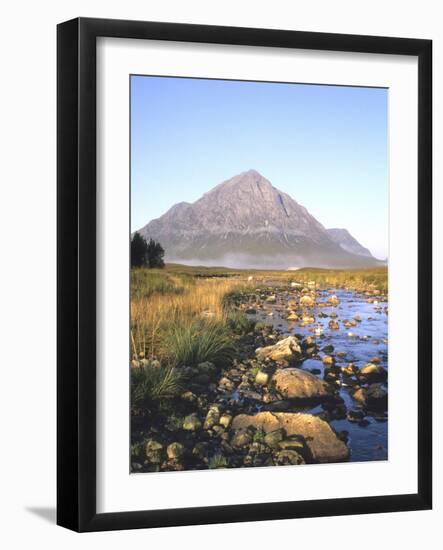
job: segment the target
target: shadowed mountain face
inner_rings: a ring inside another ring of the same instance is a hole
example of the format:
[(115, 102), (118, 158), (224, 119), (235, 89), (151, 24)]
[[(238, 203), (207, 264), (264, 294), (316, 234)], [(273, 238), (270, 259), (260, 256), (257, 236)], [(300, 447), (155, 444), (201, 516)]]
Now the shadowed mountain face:
[(175, 205), (162, 216), (150, 222), (138, 232), (147, 239), (152, 238), (159, 241), (166, 251), (165, 258), (168, 262), (202, 265), (216, 265), (234, 267), (286, 269), (292, 267), (358, 267), (381, 265), (378, 261), (345, 230), (327, 230), (302, 206), (285, 193), (281, 192), (255, 170), (248, 170), (216, 186), (192, 204), (183, 202)]

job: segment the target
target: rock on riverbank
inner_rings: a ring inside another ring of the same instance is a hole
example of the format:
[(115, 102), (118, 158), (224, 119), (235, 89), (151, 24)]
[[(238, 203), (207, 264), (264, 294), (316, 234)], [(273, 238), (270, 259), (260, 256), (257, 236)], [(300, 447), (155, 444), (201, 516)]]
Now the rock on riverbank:
[(271, 380), (275, 387), (282, 396), (287, 399), (308, 400), (324, 399), (331, 395), (331, 389), (329, 385), (312, 374), (297, 368), (277, 369)]
[(298, 340), (295, 336), (290, 336), (273, 345), (256, 349), (256, 356), (259, 360), (286, 361), (299, 361), (302, 356), (302, 351)]
[(322, 463), (343, 461), (347, 459), (349, 455), (349, 451), (345, 443), (338, 438), (335, 432), (328, 423), (318, 417), (311, 414), (297, 413), (281, 413), (261, 412), (254, 415), (248, 415), (240, 414), (233, 419), (232, 426), (234, 430), (242, 429), (250, 427), (262, 429), (266, 433), (274, 432), (279, 429), (283, 429), (287, 436), (298, 435), (304, 438), (305, 442), (311, 453), (313, 461)]

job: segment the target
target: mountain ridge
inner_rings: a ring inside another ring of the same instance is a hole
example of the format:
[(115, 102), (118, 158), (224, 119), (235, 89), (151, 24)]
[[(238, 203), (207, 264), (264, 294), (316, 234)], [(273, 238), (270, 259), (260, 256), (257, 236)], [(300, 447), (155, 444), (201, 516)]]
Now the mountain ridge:
[(205, 193), (193, 203), (181, 202), (174, 205), (163, 215), (151, 221), (140, 229), (139, 233), (146, 238), (153, 238), (161, 243), (165, 250), (165, 259), (170, 262), (206, 265), (224, 265), (228, 267), (245, 267), (286, 269), (293, 266), (332, 267), (355, 267), (379, 265), (377, 261), (366, 248), (361, 245), (347, 232), (338, 234), (336, 229), (328, 230), (292, 197), (276, 188), (256, 170), (250, 169), (222, 182)]

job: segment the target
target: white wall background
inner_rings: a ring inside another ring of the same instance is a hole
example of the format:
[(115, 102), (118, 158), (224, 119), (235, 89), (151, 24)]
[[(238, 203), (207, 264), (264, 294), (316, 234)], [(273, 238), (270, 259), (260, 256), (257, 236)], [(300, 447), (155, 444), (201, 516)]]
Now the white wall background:
[[(438, 465), (443, 459), (441, 440), (442, 405), (437, 401), (441, 390), (441, 317), (437, 312), (434, 317), (435, 423), (435, 510), (422, 512), (193, 527), (79, 535), (55, 526), (55, 242), (56, 48), (55, 29), (56, 23), (78, 16), (84, 16), (294, 29), (299, 30), (430, 38), (434, 40), (434, 152), (435, 280), (443, 278), (440, 240), (443, 224), (437, 219), (443, 205), (442, 189), (443, 163), (439, 154), (443, 149), (443, 35), (441, 2), (437, 0), (381, 0), (362, 3), (351, 0), (284, 1), (228, 0), (216, 3), (198, 0), (151, 2), (128, 0), (67, 0), (57, 3), (44, 0), (33, 2), (28, 0), (7, 3), (2, 8), (0, 110), (1, 152), (0, 249), (2, 258), (0, 293), (0, 424), (0, 544), (9, 549), (32, 547), (94, 548), (99, 544), (111, 549), (120, 547), (199, 548), (253, 547), (266, 548), (281, 545), (333, 549), (354, 545), (358, 550), (397, 547), (410, 548), (427, 544), (435, 548), (441, 538), (443, 491)], [(443, 307), (441, 291), (435, 287), (434, 302), (436, 311)]]

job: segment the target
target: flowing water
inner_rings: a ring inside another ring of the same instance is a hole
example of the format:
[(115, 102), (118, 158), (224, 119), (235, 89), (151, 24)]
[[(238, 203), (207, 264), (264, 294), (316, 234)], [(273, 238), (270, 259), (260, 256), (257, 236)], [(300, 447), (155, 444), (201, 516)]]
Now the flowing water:
[[(342, 358), (336, 355), (337, 365), (345, 366), (351, 362), (361, 368), (373, 358), (378, 356), (381, 366), (388, 368), (388, 334), (387, 301), (379, 302), (375, 296), (375, 303), (368, 303), (367, 296), (350, 291), (336, 289), (333, 293), (339, 298), (340, 304), (335, 307), (312, 308), (315, 322), (302, 328), (299, 323), (291, 323), (286, 320), (282, 310), (290, 295), (283, 295), (276, 292), (277, 300), (276, 304), (266, 304), (266, 309), (253, 316), (258, 320), (264, 320), (280, 330), (283, 334), (290, 335), (316, 336), (319, 349), (332, 344), (335, 352), (345, 352), (346, 356)], [(346, 430), (349, 434), (348, 444), (351, 451), (350, 461), (386, 460), (388, 456), (388, 423), (386, 414), (368, 413), (366, 420), (370, 423), (364, 427), (347, 420), (331, 420), (331, 425), (338, 431)], [(316, 369), (320, 371), (319, 377), (323, 377), (324, 369), (322, 361), (318, 359), (306, 359), (300, 367), (307, 370)], [(359, 409), (358, 404), (350, 397), (350, 388), (342, 385), (339, 392), (348, 409)], [(340, 328), (332, 331), (328, 326), (332, 314), (336, 313)], [(317, 291), (317, 302), (326, 301), (331, 294), (327, 291)], [(361, 319), (356, 326), (345, 328), (342, 322), (357, 317)], [(322, 411), (321, 406), (308, 410), (314, 414)], [(322, 318), (321, 313), (328, 315)], [(325, 354), (320, 352), (320, 357)]]

